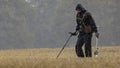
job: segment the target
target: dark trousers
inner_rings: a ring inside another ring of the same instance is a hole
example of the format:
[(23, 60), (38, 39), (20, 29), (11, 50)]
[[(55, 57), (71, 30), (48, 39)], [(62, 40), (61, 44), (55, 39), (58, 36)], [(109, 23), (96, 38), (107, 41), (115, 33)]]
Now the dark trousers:
[[(76, 51), (77, 56), (80, 57), (86, 57), (84, 56), (88, 57), (92, 57), (92, 51), (91, 44), (92, 34), (86, 34), (82, 35), (79, 35), (78, 38), (75, 49)], [(85, 56), (82, 49), (82, 48), (85, 43), (84, 49), (85, 51)]]

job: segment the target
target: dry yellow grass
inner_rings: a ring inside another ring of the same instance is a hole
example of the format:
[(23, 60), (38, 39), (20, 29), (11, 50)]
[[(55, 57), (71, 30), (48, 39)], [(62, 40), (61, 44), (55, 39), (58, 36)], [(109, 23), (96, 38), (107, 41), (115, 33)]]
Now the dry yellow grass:
[(61, 50), (59, 49), (46, 49), (48, 48), (44, 49), (27, 49), (11, 50), (1, 50), (0, 53), (0, 68), (120, 68), (120, 46), (116, 46), (112, 47), (104, 47), (100, 48), (99, 53), (99, 55), (96, 59), (95, 57), (89, 58), (78, 58), (75, 53), (74, 50), (74, 48), (66, 48), (62, 53), (58, 59), (56, 59), (56, 57), (58, 53)]

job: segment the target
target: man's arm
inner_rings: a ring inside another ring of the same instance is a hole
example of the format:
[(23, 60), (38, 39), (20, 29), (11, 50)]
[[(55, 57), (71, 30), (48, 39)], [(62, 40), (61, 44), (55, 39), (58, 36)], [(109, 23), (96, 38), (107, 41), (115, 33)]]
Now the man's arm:
[(89, 20), (91, 25), (92, 31), (95, 32), (96, 37), (98, 38), (99, 37), (99, 33), (98, 32), (97, 27), (93, 18), (90, 13), (89, 18)]
[(77, 13), (76, 17), (76, 21), (77, 25), (75, 31), (76, 32), (71, 32), (70, 34), (74, 36), (76, 36), (77, 35), (80, 28), (80, 21)]
[(97, 27), (93, 18), (90, 13), (89, 18), (90, 24), (92, 28), (93, 32), (96, 32), (94, 33), (98, 32)]

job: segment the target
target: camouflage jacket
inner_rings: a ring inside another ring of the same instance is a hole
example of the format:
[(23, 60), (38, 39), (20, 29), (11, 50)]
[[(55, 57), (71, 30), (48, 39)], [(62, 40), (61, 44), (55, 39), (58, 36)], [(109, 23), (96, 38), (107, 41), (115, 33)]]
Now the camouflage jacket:
[[(82, 23), (84, 23), (85, 25), (88, 25), (91, 26), (92, 29), (92, 32), (91, 33), (93, 33), (93, 32), (99, 32), (97, 31), (97, 28), (92, 16), (91, 15), (89, 12), (77, 13), (77, 15), (76, 15), (76, 22), (77, 22), (76, 31), (84, 32), (84, 27)], [(85, 14), (85, 17), (84, 14)], [(84, 19), (83, 16), (84, 16)], [(85, 13), (86, 13), (86, 14)], [(82, 18), (83, 18), (83, 19)], [(83, 20), (83, 21), (82, 21)]]

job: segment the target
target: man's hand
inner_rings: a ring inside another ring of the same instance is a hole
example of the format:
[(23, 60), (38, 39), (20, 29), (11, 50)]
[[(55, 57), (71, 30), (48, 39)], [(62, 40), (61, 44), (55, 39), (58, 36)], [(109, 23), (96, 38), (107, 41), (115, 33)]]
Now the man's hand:
[(98, 39), (99, 38), (99, 34), (100, 33), (96, 32), (95, 35)]
[(72, 36), (76, 36), (77, 34), (77, 32), (69, 32)]

